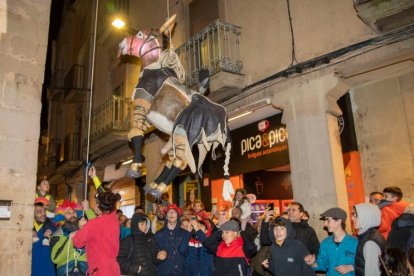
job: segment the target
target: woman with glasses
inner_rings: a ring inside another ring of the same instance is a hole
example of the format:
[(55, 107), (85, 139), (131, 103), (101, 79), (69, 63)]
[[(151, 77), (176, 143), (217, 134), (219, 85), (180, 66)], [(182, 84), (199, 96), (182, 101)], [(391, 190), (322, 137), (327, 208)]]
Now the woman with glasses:
[(377, 229), (381, 222), (381, 212), (377, 206), (369, 203), (362, 203), (354, 206), (351, 219), (354, 227), (358, 232), (358, 243), (355, 262), (355, 275), (376, 276), (381, 275), (379, 258), (385, 246), (385, 240)]

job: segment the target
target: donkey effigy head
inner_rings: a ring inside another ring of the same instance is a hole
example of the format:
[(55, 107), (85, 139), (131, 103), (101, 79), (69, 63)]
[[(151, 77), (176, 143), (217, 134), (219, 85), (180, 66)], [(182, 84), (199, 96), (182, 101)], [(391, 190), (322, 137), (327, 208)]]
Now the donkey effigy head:
[(145, 58), (149, 60), (157, 60), (160, 55), (162, 48), (162, 44), (159, 40), (160, 35), (158, 32), (151, 30), (147, 30), (143, 31), (139, 31), (136, 35), (125, 37), (119, 45), (118, 58), (125, 55), (137, 57), (142, 59)]

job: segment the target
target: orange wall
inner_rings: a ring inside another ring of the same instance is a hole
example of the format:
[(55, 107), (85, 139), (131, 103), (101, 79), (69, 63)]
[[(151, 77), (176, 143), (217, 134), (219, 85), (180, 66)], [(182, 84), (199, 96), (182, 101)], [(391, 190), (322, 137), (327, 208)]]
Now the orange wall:
[[(217, 179), (211, 181), (212, 202), (213, 200), (213, 203), (215, 198), (217, 201), (217, 209), (219, 210), (224, 208), (229, 209), (233, 203), (224, 201), (222, 195), (224, 179)], [(244, 186), (243, 177), (242, 175), (237, 175), (239, 176), (234, 176), (230, 177), (230, 181), (232, 182), (234, 190), (241, 188)]]
[(361, 166), (360, 155), (358, 151), (351, 151), (353, 152), (343, 153), (344, 166), (345, 172), (345, 177), (349, 203), (350, 213), (352, 213), (352, 207), (356, 204), (365, 202), (365, 197)]

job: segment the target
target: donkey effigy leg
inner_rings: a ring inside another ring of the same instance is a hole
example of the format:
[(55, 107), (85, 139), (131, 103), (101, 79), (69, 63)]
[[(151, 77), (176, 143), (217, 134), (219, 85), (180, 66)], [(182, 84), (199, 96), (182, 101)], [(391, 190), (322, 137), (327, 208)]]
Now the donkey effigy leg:
[(169, 160), (164, 168), (162, 172), (153, 183), (149, 184), (152, 188), (147, 192), (156, 198), (160, 198), (167, 190), (169, 184), (188, 166), (187, 157), (188, 151), (189, 149), (187, 140), (185, 136), (177, 135), (174, 138), (175, 145), (170, 149), (169, 153)]
[(133, 122), (133, 126), (131, 130), (128, 134), (128, 137), (133, 147), (134, 151), (134, 157), (129, 169), (127, 175), (134, 178), (137, 178), (141, 176), (141, 169), (143, 162), (142, 150), (142, 146), (144, 138), (144, 134), (151, 125), (146, 119), (151, 103), (145, 99), (139, 98), (134, 100), (134, 105)]

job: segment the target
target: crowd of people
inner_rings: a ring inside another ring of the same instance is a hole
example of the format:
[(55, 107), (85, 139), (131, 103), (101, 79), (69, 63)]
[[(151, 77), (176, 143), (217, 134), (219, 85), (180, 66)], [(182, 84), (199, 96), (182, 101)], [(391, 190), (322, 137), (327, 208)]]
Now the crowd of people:
[[(32, 260), (32, 275), (92, 275), (96, 276), (137, 275), (289, 275), (315, 275), (320, 272), (330, 275), (414, 275), (414, 204), (409, 204), (402, 199), (403, 194), (398, 187), (387, 187), (381, 192), (371, 193), (369, 203), (356, 204), (351, 215), (354, 232), (347, 234), (346, 227), (347, 213), (342, 208), (332, 207), (319, 215), (329, 235), (320, 242), (314, 228), (308, 224), (309, 215), (300, 202), (293, 202), (283, 214), (277, 214), (274, 209), (267, 209), (258, 222), (252, 225), (250, 202), (244, 189), (236, 190), (231, 210), (221, 210), (207, 213), (201, 200), (196, 200), (182, 209), (166, 200), (152, 206), (150, 211), (139, 205), (129, 220), (116, 206), (121, 196), (102, 189), (93, 169), (89, 174), (99, 189), (96, 195), (96, 209), (91, 209), (87, 200), (79, 204), (67, 200), (56, 206), (53, 198), (49, 193), (49, 183), (43, 179), (39, 184), (35, 199)], [(47, 212), (54, 213), (53, 219), (48, 218)]]

